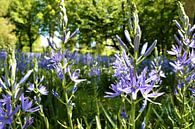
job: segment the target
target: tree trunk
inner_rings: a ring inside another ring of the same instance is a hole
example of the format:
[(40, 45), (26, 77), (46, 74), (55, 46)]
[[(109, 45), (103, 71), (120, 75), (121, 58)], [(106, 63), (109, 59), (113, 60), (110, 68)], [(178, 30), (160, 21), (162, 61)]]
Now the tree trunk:
[(194, 22), (195, 16), (195, 1), (193, 0), (185, 0), (185, 5), (184, 6), (186, 13), (188, 16), (191, 24), (195, 24), (195, 20)]

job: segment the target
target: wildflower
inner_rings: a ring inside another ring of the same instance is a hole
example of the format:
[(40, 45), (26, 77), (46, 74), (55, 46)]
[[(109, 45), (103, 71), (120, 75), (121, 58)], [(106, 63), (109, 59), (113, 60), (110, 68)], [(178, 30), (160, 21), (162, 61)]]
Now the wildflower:
[(160, 93), (154, 92), (152, 91), (153, 87), (151, 86), (147, 86), (143, 88), (140, 88), (140, 90), (144, 99), (150, 101), (152, 103), (161, 105), (160, 104), (160, 103), (155, 102), (150, 99), (152, 98), (156, 98), (164, 94), (165, 93)]
[(146, 125), (146, 119), (144, 117), (144, 120), (141, 125), (142, 125), (141, 128), (141, 129), (145, 129)]
[(6, 128), (6, 125), (9, 125), (10, 126), (13, 121), (13, 117), (18, 111), (20, 107), (21, 106), (16, 106), (15, 110), (13, 112), (12, 109), (11, 100), (11, 96), (7, 95), (5, 95), (7, 96), (3, 95), (3, 99), (0, 100), (1, 104), (0, 109), (0, 124), (1, 122), (0, 127), (1, 129)]
[[(107, 94), (104, 97), (106, 97), (106, 98), (113, 98), (113, 97), (120, 96), (122, 94), (122, 91), (117, 88), (122, 87), (122, 85), (120, 85), (120, 82), (118, 82), (117, 84), (114, 85), (114, 84), (111, 84), (111, 88), (113, 90), (113, 92), (105, 92)], [(113, 93), (114, 92), (114, 93)]]
[(116, 62), (115, 63), (116, 72), (115, 76), (119, 79), (118, 83), (114, 85), (115, 84), (110, 85), (112, 86), (111, 89), (115, 92), (106, 92), (107, 95), (104, 97), (115, 97), (120, 95), (124, 93), (128, 95), (130, 94), (133, 100), (136, 100), (137, 98), (137, 94), (140, 90), (142, 94), (144, 98), (144, 99), (149, 100), (151, 103), (152, 101), (148, 98), (153, 98), (163, 95), (160, 93), (150, 93), (149, 95), (149, 92), (151, 92), (153, 88), (155, 83), (159, 81), (159, 76), (157, 76), (158, 74), (154, 71), (153, 71), (148, 75), (150, 75), (147, 79), (147, 67), (145, 68), (144, 69), (139, 76), (135, 73), (134, 69), (131, 65), (130, 59), (127, 57), (123, 56), (120, 58), (118, 57)]
[(30, 102), (28, 97), (24, 97), (24, 93), (23, 95), (22, 93), (21, 98), (22, 107), (21, 107), (23, 111), (30, 112), (35, 112), (40, 110), (40, 108), (38, 106), (33, 108), (32, 107), (32, 102), (31, 100)]
[(176, 55), (176, 57), (180, 57), (179, 56), (182, 50), (182, 47), (177, 46), (173, 45), (172, 46), (171, 51), (168, 51), (167, 50), (168, 54), (172, 55)]
[(56, 67), (55, 69), (57, 73), (58, 76), (61, 80), (64, 79), (64, 73), (62, 68), (60, 67)]
[(31, 125), (32, 125), (33, 121), (34, 123), (34, 118), (25, 118), (25, 123), (22, 127), (22, 129), (26, 129), (27, 128)]
[(48, 92), (45, 86), (41, 85), (41, 86), (38, 87), (40, 88), (35, 87), (35, 85), (31, 83), (30, 83), (28, 88), (26, 92), (32, 92), (39, 93), (43, 95), (48, 95)]
[(77, 84), (76, 82), (72, 90), (72, 94), (73, 94), (77, 91), (78, 87), (77, 88)]
[(52, 53), (51, 57), (45, 57), (45, 58), (48, 62), (47, 66), (54, 69), (57, 67), (59, 67), (59, 65), (63, 58), (63, 53), (62, 55), (61, 51), (57, 51), (59, 52), (57, 54), (52, 51)]
[(78, 79), (80, 74), (80, 69), (78, 69), (74, 70), (71, 74), (70, 68), (68, 68), (68, 72), (71, 80), (76, 83), (80, 83), (81, 82), (86, 81), (86, 79)]
[(34, 91), (35, 88), (33, 83), (30, 83), (28, 89), (27, 87), (27, 91), (25, 92), (30, 92)]
[(19, 81), (18, 85), (20, 85), (24, 83), (29, 77), (33, 71), (34, 70), (29, 70), (23, 78)]
[(121, 117), (125, 119), (129, 118), (128, 117), (127, 112), (126, 114), (125, 108), (122, 108)]
[(56, 97), (59, 98), (60, 97), (58, 93), (56, 93), (58, 92), (53, 89), (52, 90), (52, 94)]
[(38, 91), (43, 95), (48, 95), (48, 92), (45, 86), (44, 87), (43, 85), (39, 87)]

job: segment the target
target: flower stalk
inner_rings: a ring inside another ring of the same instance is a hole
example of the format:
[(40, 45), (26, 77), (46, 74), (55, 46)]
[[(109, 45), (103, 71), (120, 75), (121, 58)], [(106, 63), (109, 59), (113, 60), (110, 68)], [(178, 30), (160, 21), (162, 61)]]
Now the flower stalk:
[(130, 117), (131, 120), (130, 121), (132, 128), (130, 129), (135, 129), (136, 124), (135, 117), (135, 108), (136, 110), (135, 105), (136, 107), (134, 100), (131, 105), (131, 115), (130, 113), (131, 119)]

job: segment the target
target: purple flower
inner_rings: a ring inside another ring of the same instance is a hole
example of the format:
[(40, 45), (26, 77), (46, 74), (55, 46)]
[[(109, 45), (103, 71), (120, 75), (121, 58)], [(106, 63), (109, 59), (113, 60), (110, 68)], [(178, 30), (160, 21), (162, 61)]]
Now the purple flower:
[(11, 96), (9, 94), (5, 95), (4, 94), (2, 95), (3, 99), (0, 99), (0, 103), (3, 105), (8, 104), (6, 103), (11, 103)]
[(187, 53), (185, 52), (184, 51), (183, 55), (177, 57), (177, 60), (173, 62), (170, 62), (170, 64), (174, 69), (175, 72), (179, 71), (183, 71), (184, 69), (184, 67), (188, 66), (191, 62), (193, 58), (194, 57), (191, 57), (187, 58)]
[(80, 71), (80, 69), (78, 69), (74, 70), (71, 74), (70, 68), (69, 66), (68, 71), (69, 75), (71, 80), (76, 83), (80, 83), (81, 82), (86, 81), (86, 79), (79, 79)]
[(146, 119), (144, 117), (144, 120), (141, 125), (142, 125), (141, 128), (141, 129), (145, 129), (146, 125)]
[(127, 112), (126, 114), (125, 108), (122, 108), (122, 112), (120, 113), (122, 118), (127, 119), (128, 117)]
[(45, 58), (48, 62), (47, 66), (54, 69), (54, 68), (59, 67), (60, 62), (61, 62), (64, 57), (60, 50), (59, 49), (58, 53), (55, 53), (52, 51), (51, 57), (45, 57)]
[(117, 85), (111, 84), (111, 90), (112, 88), (113, 92), (106, 92), (104, 93), (108, 94), (103, 97), (110, 98), (115, 97), (121, 95), (122, 93), (122, 91), (118, 89), (118, 88), (122, 86), (121, 84), (120, 86), (120, 81), (119, 83), (115, 84)]
[(59, 78), (62, 80), (64, 79), (64, 73), (62, 68), (60, 67), (55, 67), (55, 69)]
[(35, 121), (34, 120), (33, 118), (25, 118), (25, 123), (22, 127), (22, 129), (26, 129), (27, 128), (31, 125), (33, 125), (31, 124)]
[(38, 90), (39, 90), (39, 92), (43, 95), (48, 95), (48, 92), (45, 86), (40, 86)]
[(23, 95), (22, 93), (21, 98), (22, 107), (21, 107), (23, 111), (30, 112), (32, 113), (33, 112), (39, 111), (40, 109), (38, 106), (33, 108), (32, 107), (32, 102), (31, 100), (30, 102), (28, 97), (24, 97), (24, 93)]
[[(40, 87), (35, 87), (35, 85), (31, 83), (30, 83), (28, 88), (26, 92), (32, 92), (32, 91), (36, 93), (39, 93), (43, 95), (48, 95), (48, 92), (45, 86), (41, 85), (38, 86)], [(43, 76), (40, 81), (39, 79), (39, 85), (43, 80)], [(38, 80), (38, 79), (37, 78), (37, 80)]]
[(89, 76), (92, 77), (93, 76), (97, 76), (99, 81), (100, 79), (101, 73), (101, 69), (99, 68), (92, 68), (90, 72), (89, 71)]
[(116, 56), (116, 60), (113, 65), (114, 70), (115, 68), (115, 72), (114, 76), (119, 80), (115, 83), (117, 84), (111, 84), (111, 88), (113, 92), (104, 92), (107, 94), (103, 97), (107, 97), (110, 98), (123, 95), (128, 96), (130, 96), (131, 100), (137, 100), (138, 95), (138, 92), (140, 92), (143, 98), (144, 102), (142, 107), (140, 110), (141, 113), (145, 108), (147, 105), (147, 101), (151, 102), (155, 104), (161, 104), (153, 101), (151, 100), (154, 98), (156, 98), (164, 94), (155, 92), (156, 87), (158, 87), (158, 85), (161, 81), (160, 77), (165, 77), (164, 73), (161, 71), (161, 67), (157, 60), (152, 62), (152, 70), (149, 72), (148, 68), (146, 67), (142, 70), (140, 74), (135, 71), (133, 59), (128, 56), (125, 51), (124, 51), (122, 55), (121, 56), (117, 55), (114, 56)]
[(56, 93), (58, 92), (53, 89), (52, 90), (52, 94), (56, 97), (59, 98), (60, 97), (58, 93)]
[[(132, 99), (135, 100), (137, 99), (137, 93), (140, 91), (145, 99), (151, 101), (149, 102), (153, 102), (148, 98), (154, 98), (159, 96), (163, 94), (159, 93), (154, 93), (152, 92), (155, 83), (159, 82), (160, 78), (160, 76), (157, 72), (153, 70), (153, 71), (149, 73), (149, 76), (147, 76), (147, 72), (148, 68), (147, 67), (145, 68), (144, 69), (139, 76), (135, 72), (133, 66), (131, 65), (131, 61), (127, 55), (125, 54), (124, 53), (121, 57), (117, 56), (116, 62), (114, 64), (114, 68), (116, 69), (115, 76), (117, 77), (118, 81), (116, 84), (112, 84), (110, 88), (114, 91), (112, 92), (105, 92), (107, 95), (104, 97), (114, 97), (119, 96), (122, 94), (131, 95)], [(151, 92), (153, 93), (150, 93)]]
[(0, 100), (1, 103), (0, 108), (0, 124), (1, 122), (0, 127), (2, 129), (6, 128), (6, 125), (9, 125), (10, 126), (13, 121), (13, 117), (18, 111), (20, 107), (21, 106), (17, 106), (13, 112), (11, 102), (11, 96), (7, 95), (5, 95), (7, 96), (3, 95), (3, 99)]
[[(153, 86), (146, 86), (141, 88), (140, 89), (140, 90), (144, 99), (151, 102), (152, 103), (161, 105), (160, 104), (160, 103), (155, 102), (150, 99), (152, 98), (156, 98), (164, 94), (165, 93), (159, 93), (151, 91), (153, 90)], [(147, 103), (145, 102), (144, 101), (145, 104), (144, 105)]]
[[(194, 54), (195, 42), (195, 34), (193, 33), (194, 27), (193, 25), (192, 29), (190, 24), (186, 21), (181, 21), (185, 24), (184, 29), (186, 26), (189, 27), (188, 30), (183, 29), (179, 27), (178, 33), (180, 37), (179, 39), (175, 34), (174, 36), (178, 45), (179, 46), (176, 46), (172, 45), (172, 47), (171, 51), (168, 51), (169, 54), (175, 56), (176, 56), (176, 61), (175, 59), (172, 63), (171, 61), (170, 64), (174, 69), (176, 76), (177, 81), (178, 79), (177, 86), (175, 89), (176, 91), (176, 95), (178, 95), (180, 90), (186, 87), (187, 84), (188, 86), (189, 87), (193, 87), (194, 85), (193, 81), (195, 77), (194, 71), (195, 69), (195, 58)], [(179, 24), (176, 20), (176, 25), (179, 26)], [(188, 88), (190, 89), (192, 88)], [(184, 92), (183, 94), (185, 94)], [(193, 92), (192, 93), (193, 95)]]
[(172, 45), (171, 51), (168, 51), (167, 50), (168, 54), (172, 55), (176, 55), (176, 57), (180, 57), (179, 56), (182, 50), (182, 47), (178, 46)]
[(34, 91), (35, 87), (34, 88), (34, 84), (30, 83), (28, 88), (26, 92), (30, 92)]

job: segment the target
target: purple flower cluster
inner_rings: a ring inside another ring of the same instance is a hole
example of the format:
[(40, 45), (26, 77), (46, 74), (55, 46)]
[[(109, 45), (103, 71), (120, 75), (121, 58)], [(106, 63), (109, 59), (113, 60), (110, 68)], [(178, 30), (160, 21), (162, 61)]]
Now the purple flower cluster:
[[(0, 129), (11, 128), (9, 127), (15, 128), (18, 124), (22, 126), (22, 125), (24, 126), (20, 128), (26, 128), (32, 124), (33, 123), (33, 119), (30, 115), (35, 112), (40, 111), (40, 103), (33, 98), (27, 95), (29, 91), (33, 91), (35, 93), (35, 97), (39, 97), (40, 99), (40, 95), (47, 95), (48, 93), (49, 92), (45, 89), (47, 88), (41, 84), (44, 78), (43, 76), (40, 80), (35, 76), (34, 75), (35, 78), (34, 83), (29, 86), (30, 87), (25, 87), (24, 85), (29, 78), (32, 73), (37, 71), (35, 69), (27, 71), (25, 75), (17, 82), (18, 78), (16, 76), (17, 63), (15, 59), (15, 54), (13, 50), (12, 53), (8, 53), (7, 63), (8, 62), (10, 62), (6, 64), (8, 68), (11, 66), (11, 69), (5, 71), (5, 77), (0, 78), (0, 84), (2, 96), (0, 99)], [(26, 119), (24, 123), (23, 124), (22, 119)], [(32, 106), (35, 104), (37, 106)]]
[[(151, 99), (154, 98), (161, 96), (163, 93), (159, 93), (156, 91), (153, 90), (157, 87), (160, 81), (160, 77), (165, 75), (162, 72), (162, 71), (159, 72), (154, 69), (149, 72), (147, 67), (144, 68), (140, 74), (139, 75), (136, 71), (135, 73), (135, 69), (132, 64), (134, 63), (132, 59), (128, 57), (128, 56), (124, 50), (122, 56), (118, 55), (116, 55), (116, 60), (114, 63), (113, 67), (115, 70), (115, 74), (113, 75), (117, 78), (118, 82), (116, 84), (112, 84), (110, 88), (114, 91), (112, 92), (106, 92), (107, 95), (104, 97), (114, 97), (122, 95), (129, 96), (131, 96), (131, 99), (136, 101), (138, 92), (140, 92), (144, 100), (144, 105), (142, 106), (146, 106), (148, 100), (149, 101), (153, 103), (158, 104), (160, 103), (153, 102)], [(155, 66), (155, 63), (152, 64)]]
[[(13, 98), (9, 95), (4, 95), (3, 93), (2, 98), (1, 100), (0, 98), (0, 129), (10, 128), (12, 123), (13, 123), (15, 119), (14, 117), (19, 111), (21, 114), (21, 111), (28, 113), (28, 112), (31, 113), (36, 112), (40, 110), (39, 106), (33, 107), (32, 108), (33, 102), (34, 101), (29, 101), (30, 98), (28, 97), (24, 97), (24, 94), (22, 94), (20, 98), (21, 104), (22, 105), (16, 105), (14, 106), (13, 104), (13, 100), (12, 100)], [(28, 127), (29, 126), (33, 123), (32, 118), (30, 118), (30, 119), (26, 121), (27, 122), (23, 125), (23, 129)], [(12, 107), (16, 107), (14, 108)]]
[(192, 91), (193, 91), (195, 79), (195, 39), (195, 35), (194, 31), (195, 29), (195, 25), (191, 27), (190, 23), (189, 25), (188, 17), (182, 16), (187, 20), (182, 20), (184, 26), (182, 26), (176, 21), (175, 20), (176, 25), (178, 28), (178, 33), (179, 37), (176, 35), (174, 35), (175, 39), (176, 39), (177, 45), (172, 45), (171, 51), (168, 51), (168, 54), (175, 56), (175, 60), (172, 62), (170, 62), (170, 64), (173, 68), (175, 73), (176, 73), (177, 83), (177, 88), (176, 93), (181, 90), (181, 88), (189, 89)]
[(58, 76), (61, 80), (64, 78), (64, 74), (65, 74), (63, 70), (63, 68), (61, 63), (63, 60), (65, 64), (67, 64), (67, 60), (64, 56), (65, 53), (63, 53), (60, 51), (57, 52), (59, 53), (54, 53), (53, 50), (50, 57), (45, 57), (48, 63), (47, 62), (47, 67), (50, 69), (55, 69), (56, 72)]
[(16, 106), (16, 107), (13, 111), (12, 107), (11, 102), (11, 96), (9, 95), (2, 95), (3, 99), (0, 99), (0, 127), (1, 129), (5, 129), (8, 124), (9, 128), (13, 122), (13, 117), (18, 111), (20, 107), (18, 106)]

